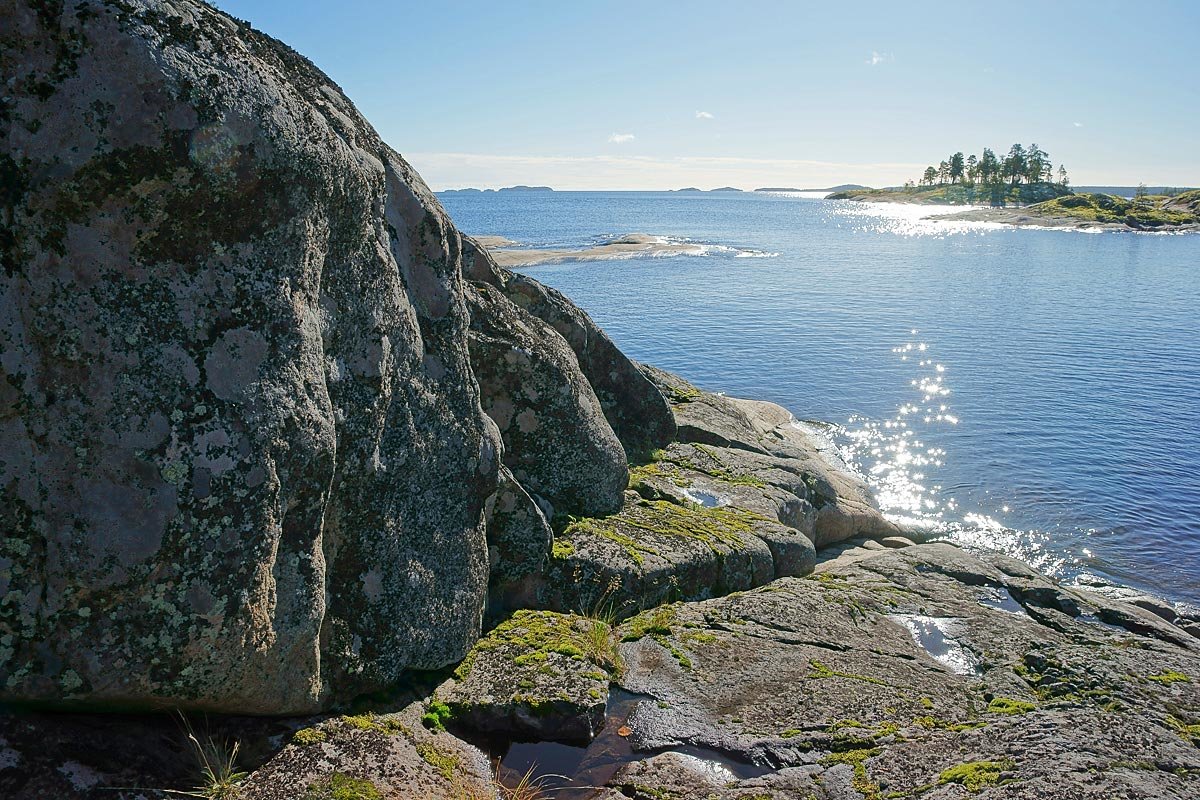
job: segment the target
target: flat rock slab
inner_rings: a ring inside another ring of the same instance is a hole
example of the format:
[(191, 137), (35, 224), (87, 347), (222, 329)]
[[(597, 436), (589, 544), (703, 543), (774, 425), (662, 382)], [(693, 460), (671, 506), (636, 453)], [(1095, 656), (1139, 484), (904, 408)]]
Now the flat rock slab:
[(882, 515), (871, 490), (841, 457), (825, 426), (797, 420), (788, 410), (774, 403), (733, 398), (704, 391), (681, 377), (643, 364), (642, 370), (667, 398), (675, 417), (678, 441), (708, 447), (726, 454), (724, 458), (747, 462), (747, 468), (780, 469), (804, 479), (807, 489), (800, 492), (816, 509), (811, 534), (818, 549), (832, 543), (857, 536), (883, 537), (902, 533), (901, 529)]
[(539, 598), (545, 606), (558, 610), (602, 611), (624, 617), (636, 610), (680, 598), (697, 599), (762, 585), (789, 571), (801, 573), (811, 571), (814, 558), (812, 543), (803, 533), (762, 515), (734, 507), (707, 508), (697, 503), (646, 499), (631, 490), (620, 513), (606, 517), (573, 519), (555, 536), (554, 557)]
[[(780, 776), (795, 768), (801, 786), (815, 779), (820, 789), (772, 788), (763, 776), (738, 778), (712, 790), (718, 798), (745, 797), (752, 781), (763, 798), (820, 797), (1025, 798), (1192, 797), (1200, 795), (1200, 653), (1194, 639), (1149, 611), (1082, 591), (1063, 589), (1023, 564), (998, 554), (975, 555), (948, 545), (928, 544), (880, 552), (803, 579), (783, 579), (746, 593), (643, 612), (620, 627), (627, 670), (621, 687), (649, 698), (638, 704), (629, 721), (633, 746), (642, 751), (694, 749), (722, 753)], [(640, 764), (626, 768), (610, 782), (632, 797), (655, 797), (641, 790), (683, 788), (687, 782), (669, 777), (681, 767), (673, 761), (669, 770)], [(659, 774), (659, 787), (644, 779)]]
[(603, 724), (610, 680), (618, 667), (615, 637), (608, 624), (600, 620), (545, 611), (519, 611), (480, 640), (456, 672), (456, 677), (442, 685), (435, 694), (435, 708), (443, 708), (451, 727), (489, 735), (501, 734), (509, 738), (588, 743)]

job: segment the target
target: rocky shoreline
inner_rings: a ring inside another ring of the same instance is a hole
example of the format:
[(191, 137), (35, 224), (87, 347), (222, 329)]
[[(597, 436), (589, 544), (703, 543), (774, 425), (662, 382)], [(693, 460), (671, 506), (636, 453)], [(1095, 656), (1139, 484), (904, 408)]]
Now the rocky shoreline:
[[(543, 796), (630, 800), (890, 800), (902, 798), (1187, 798), (1200, 791), (1200, 617), (1149, 597), (1108, 597), (1062, 586), (1002, 554), (967, 551), (889, 522), (819, 428), (770, 403), (725, 397), (627, 357), (568, 297), (500, 265), (485, 246), (459, 233), (418, 174), (382, 140), (331, 80), (295, 51), (197, 0), (51, 5), (20, 1), (2, 12), (0, 70), (13, 76), (0, 129), (5, 235), (0, 241), (0, 419), (7, 449), (0, 459), (4, 528), (0, 559), (0, 796), (19, 798), (155, 799), (184, 793), (223, 800), (528, 800)], [(541, 763), (521, 794), (520, 747)]]
[(505, 268), (534, 266), (571, 261), (594, 261), (641, 257), (660, 257), (680, 255), (703, 255), (706, 248), (702, 245), (689, 242), (665, 240), (660, 237), (639, 233), (633, 233), (613, 238), (596, 246), (582, 248), (540, 249), (520, 247), (517, 242), (498, 236), (475, 237), (481, 245), (487, 248), (498, 265)]
[(959, 221), (996, 223), (1015, 227), (1056, 228), (1090, 231), (1125, 231), (1175, 233), (1200, 231), (1200, 223), (1186, 223), (1173, 225), (1136, 227), (1122, 222), (1106, 222), (1087, 220), (1061, 214), (1044, 213), (1030, 208), (980, 208), (971, 210), (930, 215), (924, 219), (951, 222)]

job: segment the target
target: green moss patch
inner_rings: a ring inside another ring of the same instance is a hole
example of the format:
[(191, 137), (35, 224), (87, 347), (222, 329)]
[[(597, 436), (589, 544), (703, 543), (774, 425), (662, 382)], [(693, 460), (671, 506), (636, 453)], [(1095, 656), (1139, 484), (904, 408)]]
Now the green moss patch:
[(444, 752), (431, 742), (423, 741), (415, 743), (418, 754), (446, 780), (453, 780), (459, 767), (459, 759), (456, 755)]
[(1160, 683), (1165, 685), (1180, 682), (1191, 683), (1191, 678), (1187, 675), (1173, 670), (1169, 670), (1159, 674), (1148, 676), (1148, 680)]
[(1025, 714), (1035, 710), (1037, 706), (1033, 703), (1027, 702), (1004, 697), (997, 697), (990, 701), (987, 709), (988, 713), (1011, 715)]
[(1010, 759), (1001, 761), (980, 761), (961, 764), (946, 769), (938, 776), (937, 784), (944, 784), (954, 783), (962, 785), (969, 791), (976, 792), (986, 787), (1000, 785), (1002, 773), (1011, 769), (1014, 765)]
[(308, 786), (302, 800), (382, 800), (383, 794), (372, 781), (353, 777), (343, 773), (336, 772)]
[(327, 740), (327, 735), (323, 730), (316, 728), (307, 728), (296, 731), (291, 738), (292, 743), (302, 746), (307, 746), (323, 742)]

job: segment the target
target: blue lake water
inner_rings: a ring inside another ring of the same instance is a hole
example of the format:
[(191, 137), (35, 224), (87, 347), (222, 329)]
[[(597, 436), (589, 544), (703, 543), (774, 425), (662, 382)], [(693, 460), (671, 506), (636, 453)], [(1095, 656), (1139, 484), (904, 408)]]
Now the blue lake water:
[(456, 224), (467, 233), (502, 235), (529, 245), (572, 247), (635, 231), (714, 244), (705, 255), (543, 265), (525, 270), (580, 303), (631, 357), (674, 371), (707, 389), (777, 402), (800, 416), (839, 424), (842, 443), (892, 516), (936, 522), (954, 537), (1011, 553), (1065, 579), (1139, 586), (1182, 600), (1200, 602), (1200, 235), (1155, 235), (1018, 229), (921, 221), (935, 209), (828, 201), (810, 197), (740, 193), (502, 193), (440, 195)]

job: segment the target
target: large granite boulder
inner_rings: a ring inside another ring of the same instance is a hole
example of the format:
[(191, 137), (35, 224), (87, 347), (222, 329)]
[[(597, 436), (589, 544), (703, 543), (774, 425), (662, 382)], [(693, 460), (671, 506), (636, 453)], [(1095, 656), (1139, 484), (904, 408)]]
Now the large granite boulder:
[(488, 572), (483, 506), (496, 484), (499, 443), (482, 413), (468, 355), (459, 236), (424, 183), (376, 134), (332, 81), (288, 47), (197, 1), (50, 4), (7, 0), (0, 9), (0, 73), (6, 80), (0, 113), (0, 228), (0, 529), (0, 700), (175, 707), (262, 713), (300, 712), (391, 682), (407, 667), (433, 668), (460, 659), (478, 635)]
[(508, 300), (500, 291), (486, 284), (474, 283), (468, 295), (471, 319), (470, 344), (471, 362), (479, 382), (483, 408), (498, 427), (504, 443), (503, 461), (521, 485), (547, 502), (552, 512), (592, 515), (609, 513), (619, 508), (628, 473), (625, 451), (610, 427), (590, 385), (581, 372), (574, 353), (558, 333)]

